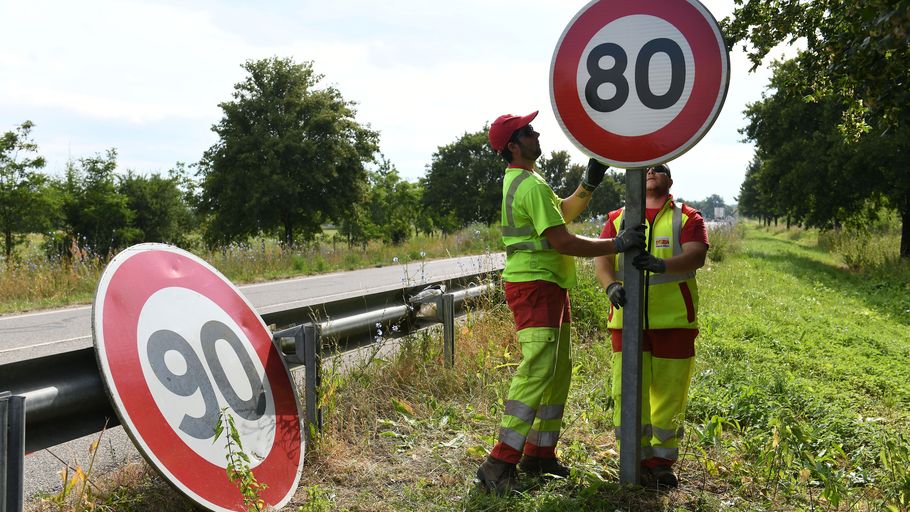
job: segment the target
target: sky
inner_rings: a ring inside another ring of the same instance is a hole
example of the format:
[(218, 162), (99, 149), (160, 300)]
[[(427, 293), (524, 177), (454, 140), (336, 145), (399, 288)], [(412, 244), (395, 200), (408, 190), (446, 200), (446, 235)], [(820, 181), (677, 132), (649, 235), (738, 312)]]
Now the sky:
[[(114, 147), (118, 153), (118, 171), (166, 172), (178, 162), (195, 163), (218, 138), (210, 128), (222, 118), (219, 103), (232, 100), (233, 85), (243, 80), (245, 60), (287, 56), (299, 62), (312, 61), (314, 69), (325, 77), (320, 85), (336, 87), (346, 100), (356, 102), (357, 120), (380, 133), (380, 150), (405, 179), (413, 181), (424, 175), (437, 149), (484, 127), (501, 114), (541, 111), (534, 123), (545, 155), (558, 150), (568, 151), (577, 164), (588, 160), (561, 130), (551, 106), (549, 88), (550, 65), (557, 42), (569, 22), (587, 2), (563, 0), (458, 0), (450, 3), (422, 0), (277, 0), (256, 3), (233, 0), (116, 0), (44, 1), (0, 0), (0, 132), (12, 130), (27, 119), (35, 124), (31, 135), (47, 162), (46, 173), (59, 176), (68, 161), (94, 156)], [(723, 109), (709, 132), (691, 150), (671, 162), (675, 195), (696, 201), (717, 193), (729, 204), (734, 203), (754, 149), (737, 131), (747, 124), (742, 114), (748, 103), (759, 100), (771, 74), (765, 66), (753, 73), (743, 51), (731, 51), (730, 83)], [(702, 0), (718, 21), (733, 12), (733, 0)]]

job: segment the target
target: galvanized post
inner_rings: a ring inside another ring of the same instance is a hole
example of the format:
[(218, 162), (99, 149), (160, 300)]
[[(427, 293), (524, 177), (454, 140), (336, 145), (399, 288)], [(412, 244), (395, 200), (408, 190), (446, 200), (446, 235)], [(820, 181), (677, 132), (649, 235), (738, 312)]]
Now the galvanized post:
[(11, 396), (9, 392), (3, 392), (0, 396), (0, 512), (22, 512), (24, 505), (24, 495), (25, 415), (25, 396)]
[(445, 366), (450, 368), (454, 367), (455, 332), (454, 321), (455, 317), (454, 300), (454, 295), (450, 293), (441, 296), (439, 306), (442, 312), (444, 347)]
[(305, 410), (307, 434), (307, 444), (312, 445), (314, 435), (322, 430), (322, 415), (319, 406), (319, 388), (321, 384), (321, 358), (322, 354), (321, 337), (319, 330), (315, 324), (307, 323), (296, 336), (303, 336), (305, 375)]
[[(620, 453), (620, 483), (624, 485), (638, 485), (640, 474), (641, 437), (642, 349), (644, 279), (643, 272), (636, 269), (630, 262), (639, 251), (625, 252), (622, 278), (627, 297), (627, 301), (623, 313), (622, 346)], [(623, 215), (625, 229), (644, 223), (645, 205), (645, 189), (646, 169), (626, 169), (626, 193), (625, 210)]]

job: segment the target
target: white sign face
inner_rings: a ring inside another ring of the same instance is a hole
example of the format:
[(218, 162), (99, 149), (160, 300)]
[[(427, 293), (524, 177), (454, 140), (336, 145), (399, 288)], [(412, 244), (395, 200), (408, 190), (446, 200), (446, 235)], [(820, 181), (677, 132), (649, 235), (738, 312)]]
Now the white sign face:
[(690, 97), (695, 74), (687, 71), (694, 69), (694, 57), (686, 39), (673, 25), (658, 17), (645, 15), (633, 15), (617, 19), (603, 27), (590, 41), (582, 54), (583, 62), (579, 62), (577, 85), (581, 102), (590, 118), (606, 131), (628, 137), (642, 136), (662, 129), (677, 116)]
[(557, 118), (567, 136), (585, 153), (617, 167), (643, 167), (669, 161), (691, 148), (707, 132), (719, 113), (725, 97), (729, 80), (729, 60), (722, 36), (713, 17), (697, 0), (594, 0), (584, 7), (567, 26), (554, 52), (550, 80), (551, 101)]
[[(275, 410), (265, 370), (244, 333), (228, 314), (205, 296), (186, 288), (170, 287), (155, 292), (143, 306), (138, 323), (139, 354), (143, 372), (153, 398), (175, 433), (196, 453), (212, 464), (226, 468), (227, 462), (222, 444), (212, 441), (214, 425), (222, 408), (232, 413), (245, 453), (250, 456), (252, 468), (259, 464), (274, 443), (275, 427)], [(167, 319), (167, 328), (162, 329), (162, 319)]]
[(289, 501), (297, 486), (303, 461), (303, 448), (299, 404), (290, 374), (263, 321), (235, 287), (206, 262), (180, 249), (160, 244), (139, 244), (120, 253), (109, 264), (100, 280), (93, 308), (93, 333), (101, 375), (121, 422), (147, 460), (178, 489), (204, 508), (219, 511), (246, 510), (239, 489), (227, 479), (227, 430), (215, 441), (215, 427), (223, 410), (233, 418), (245, 453), (250, 456), (251, 469), (258, 481), (267, 485), (261, 496), (270, 507), (279, 508)]

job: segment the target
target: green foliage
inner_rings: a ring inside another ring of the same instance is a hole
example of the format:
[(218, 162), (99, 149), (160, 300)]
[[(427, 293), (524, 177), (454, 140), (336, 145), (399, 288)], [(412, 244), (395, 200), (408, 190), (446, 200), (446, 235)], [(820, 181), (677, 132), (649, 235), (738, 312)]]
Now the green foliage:
[[(754, 68), (760, 66), (764, 58), (778, 45), (804, 38), (806, 48), (797, 59), (801, 73), (792, 77), (792, 83), (796, 89), (807, 89), (821, 95), (833, 94), (852, 104), (851, 111), (867, 112), (865, 119), (880, 119), (886, 127), (895, 127), (905, 122), (910, 114), (910, 92), (907, 87), (910, 70), (910, 3), (906, 0), (813, 0), (797, 2), (783, 2), (772, 0), (746, 0), (738, 4), (731, 19), (724, 19), (722, 26), (729, 46), (749, 42), (748, 52)], [(852, 123), (845, 119), (844, 127), (854, 133), (863, 130), (863, 122)]]
[(340, 220), (349, 207), (362, 199), (367, 175), (365, 164), (371, 161), (377, 149), (378, 134), (356, 122), (354, 104), (344, 99), (335, 87), (316, 88), (323, 77), (315, 72), (311, 62), (297, 63), (290, 59), (273, 58), (246, 62), (242, 67), (249, 75), (234, 86), (233, 100), (222, 103), (223, 117), (213, 128), (220, 140), (207, 150), (200, 163), (201, 187), (200, 212), (209, 217), (205, 239), (211, 244), (227, 243), (262, 234), (274, 234), (285, 244), (312, 240), (321, 230), (321, 223)]
[(708, 258), (713, 262), (720, 262), (730, 255), (740, 251), (743, 234), (743, 226), (736, 224), (722, 225), (715, 228), (709, 229), (709, 243)]
[(68, 254), (74, 256), (77, 249), (101, 256), (109, 256), (118, 249), (124, 247), (139, 238), (139, 231), (130, 225), (137, 214), (129, 208), (128, 197), (118, 190), (116, 170), (117, 150), (111, 149), (103, 155), (80, 159), (77, 164), (69, 161), (63, 181), (55, 184), (62, 199), (63, 226), (64, 238), (60, 247)]
[(225, 438), (226, 457), (227, 463), (226, 471), (228, 479), (239, 489), (243, 499), (243, 503), (249, 512), (261, 512), (266, 510), (266, 505), (260, 494), (269, 486), (257, 480), (250, 467), (251, 459), (249, 455), (243, 451), (242, 443), (232, 415), (224, 407), (219, 415), (214, 430), (213, 444), (227, 431)]
[[(899, 128), (882, 136), (845, 140), (837, 128), (844, 106), (838, 99), (829, 96), (809, 102), (802, 98), (809, 91), (791, 91), (787, 85), (801, 72), (791, 61), (776, 66), (772, 85), (778, 89), (775, 94), (749, 106), (747, 113), (750, 121), (743, 134), (756, 143), (756, 158), (751, 164), (741, 190), (743, 213), (764, 218), (786, 217), (788, 225), (793, 222), (828, 230), (846, 223), (860, 223), (874, 217), (883, 205), (892, 205), (899, 211), (905, 225), (910, 219), (910, 187), (905, 171), (898, 162), (907, 151), (907, 132)], [(902, 256), (910, 256), (909, 231), (900, 244)]]
[(185, 247), (190, 232), (193, 226), (193, 213), (186, 201), (186, 170), (181, 163), (165, 178), (158, 174), (143, 176), (130, 171), (119, 179), (119, 192), (126, 198), (127, 207), (133, 212), (131, 227), (135, 228), (135, 238), (129, 243), (144, 242), (163, 242)]
[(745, 133), (757, 146), (757, 165), (752, 166), (743, 187), (746, 210), (765, 218), (784, 216), (791, 220), (822, 228), (834, 226), (861, 211), (869, 201), (888, 203), (899, 211), (904, 227), (900, 247), (901, 257), (910, 258), (910, 182), (907, 178), (906, 162), (910, 144), (910, 49), (910, 0), (813, 0), (802, 2), (780, 2), (772, 0), (746, 0), (734, 10), (734, 19), (723, 22), (729, 45), (751, 42), (750, 58), (756, 67), (777, 44), (805, 37), (806, 47), (795, 59), (776, 65), (772, 82), (773, 95), (747, 108), (750, 124)]
[(10, 258), (16, 245), (22, 241), (27, 233), (46, 230), (50, 222), (51, 207), (46, 178), (37, 171), (45, 166), (45, 159), (37, 155), (38, 147), (30, 140), (30, 132), (34, 125), (31, 121), (26, 121), (14, 131), (5, 132), (0, 138), (0, 234), (3, 238), (3, 248), (6, 258)]
[(506, 163), (490, 148), (487, 137), (488, 127), (479, 131), (464, 134), (451, 144), (439, 147), (433, 155), (424, 180), (423, 204), (425, 212), (434, 219), (435, 225), (445, 233), (450, 233), (462, 226), (477, 222), (487, 224), (499, 221), (502, 198), (502, 186)]

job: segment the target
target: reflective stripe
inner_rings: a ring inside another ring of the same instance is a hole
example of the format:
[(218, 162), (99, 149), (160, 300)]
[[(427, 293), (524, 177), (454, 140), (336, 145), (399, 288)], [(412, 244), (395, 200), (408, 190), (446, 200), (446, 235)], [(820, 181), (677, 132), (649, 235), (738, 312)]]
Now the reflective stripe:
[(502, 226), (501, 231), (503, 236), (515, 237), (536, 235), (533, 228), (529, 226), (520, 228), (511, 226)]
[(537, 241), (520, 242), (512, 244), (506, 247), (507, 255), (517, 250), (547, 250), (552, 248), (546, 239), (541, 239)]
[(522, 451), (525, 443), (525, 436), (515, 430), (504, 427), (500, 429), (499, 436), (499, 441), (509, 446), (518, 451)]
[(541, 405), (538, 411), (537, 418), (541, 420), (549, 420), (562, 418), (564, 411), (565, 405)]
[[(652, 424), (643, 424), (641, 427), (641, 437), (650, 437), (653, 435), (652, 428)], [(621, 427), (614, 427), (614, 433), (617, 439), (620, 439), (621, 433)]]
[(654, 432), (656, 437), (662, 442), (666, 442), (670, 440), (682, 437), (684, 433), (684, 429), (681, 427), (675, 430), (671, 429), (663, 429), (658, 427), (654, 427)]
[[(682, 203), (679, 206), (673, 209), (672, 224), (672, 235), (674, 239), (673, 250), (673, 257), (682, 254), (681, 242), (680, 240), (682, 224)], [(685, 281), (690, 279), (694, 279), (696, 275), (695, 271), (691, 271), (683, 274), (651, 274), (648, 281), (650, 285), (662, 284), (667, 283)]]
[(656, 446), (652, 446), (651, 449), (653, 455), (652, 456), (670, 460), (678, 460), (679, 452), (678, 448), (668, 448)]
[(687, 281), (696, 277), (695, 271), (691, 271), (683, 274), (651, 274), (648, 281), (650, 285), (664, 284), (666, 283)]
[(676, 256), (682, 253), (681, 243), (680, 239), (682, 224), (682, 202), (680, 205), (673, 209), (672, 226), (672, 231), (674, 239), (673, 251), (673, 255)]
[(532, 424), (536, 414), (536, 410), (517, 400), (507, 400), (505, 403), (505, 414), (515, 417), (528, 424)]
[(559, 436), (559, 432), (542, 432), (532, 429), (527, 438), (527, 442), (539, 447), (551, 447), (556, 446)]
[(531, 175), (528, 171), (524, 171), (512, 181), (506, 196), (505, 205), (505, 212), (507, 224), (503, 227), (504, 231), (507, 228), (516, 228), (513, 213), (513, 205), (515, 194), (518, 188), (523, 181), (531, 177)]
[(640, 446), (640, 460), (645, 460), (654, 457), (654, 452), (651, 446)]

